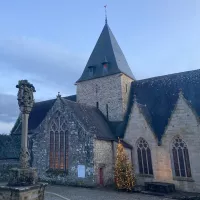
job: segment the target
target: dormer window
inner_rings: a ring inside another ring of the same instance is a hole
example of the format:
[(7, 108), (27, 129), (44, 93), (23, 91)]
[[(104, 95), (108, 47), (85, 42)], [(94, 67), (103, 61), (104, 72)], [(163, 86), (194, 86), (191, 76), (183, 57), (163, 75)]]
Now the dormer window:
[(107, 74), (108, 72), (108, 62), (106, 56), (105, 57), (103, 63), (102, 61), (103, 71), (103, 75)]
[(89, 66), (88, 69), (90, 78), (91, 77), (95, 74), (94, 73), (95, 67), (93, 66)]

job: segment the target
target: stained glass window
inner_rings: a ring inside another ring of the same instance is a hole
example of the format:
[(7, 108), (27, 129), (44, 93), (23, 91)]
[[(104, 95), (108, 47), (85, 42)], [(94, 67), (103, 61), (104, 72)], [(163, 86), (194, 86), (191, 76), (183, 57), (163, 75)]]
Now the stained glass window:
[(63, 115), (60, 114), (60, 112), (57, 112), (54, 119), (52, 120), (50, 128), (50, 148), (49, 161), (49, 165), (50, 169), (57, 169), (66, 170), (68, 165), (65, 163), (68, 163), (68, 139), (67, 124)]
[(188, 149), (186, 144), (180, 137), (176, 137), (173, 141), (172, 146), (172, 154), (173, 158), (174, 170), (175, 176), (182, 177), (191, 177), (191, 171), (189, 157)]
[(57, 130), (55, 133), (55, 159), (54, 157), (55, 164), (55, 168), (58, 169), (59, 169), (59, 133)]
[(142, 138), (140, 138), (137, 144), (138, 163), (139, 165), (139, 173), (141, 174), (145, 174), (149, 175), (147, 174), (153, 175), (153, 170), (152, 166), (151, 153), (148, 143)]
[(52, 131), (50, 131), (50, 168), (54, 168), (54, 160), (53, 162), (54, 156), (54, 132)]
[(64, 141), (65, 143), (64, 138), (64, 133), (62, 130), (60, 133), (60, 169), (64, 169)]

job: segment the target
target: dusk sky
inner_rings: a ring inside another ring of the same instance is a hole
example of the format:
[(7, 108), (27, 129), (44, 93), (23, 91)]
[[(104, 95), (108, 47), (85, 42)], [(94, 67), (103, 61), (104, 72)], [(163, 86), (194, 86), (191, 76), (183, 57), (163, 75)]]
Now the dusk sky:
[(100, 34), (105, 23), (104, 10), (104, 5), (107, 4), (108, 19), (108, 23), (111, 29), (123, 51), (136, 79), (141, 79), (178, 72), (186, 71), (200, 68), (200, 0), (127, 0), (123, 1), (109, 0), (105, 1), (99, 0), (75, 0), (71, 1), (67, 0), (18, 0), (0, 1), (0, 22), (1, 26), (0, 31), (0, 133), (9, 133), (18, 115), (19, 111), (17, 103), (17, 90), (15, 87), (19, 79), (28, 79), (36, 88), (35, 99), (37, 101), (55, 98), (59, 90), (62, 96), (75, 94), (76, 90), (74, 84), (81, 74)]

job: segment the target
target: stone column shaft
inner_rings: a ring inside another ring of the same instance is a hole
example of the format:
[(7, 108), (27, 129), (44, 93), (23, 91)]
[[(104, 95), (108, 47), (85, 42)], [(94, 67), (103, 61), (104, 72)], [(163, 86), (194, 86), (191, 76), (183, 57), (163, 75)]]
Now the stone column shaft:
[(28, 134), (28, 122), (29, 114), (22, 114), (22, 128), (21, 143), (21, 148), (27, 148)]
[(22, 114), (22, 128), (21, 139), (21, 143), (20, 160), (20, 167), (23, 168), (28, 168), (29, 166), (29, 154), (27, 145), (28, 137), (28, 122), (29, 114), (23, 113)]

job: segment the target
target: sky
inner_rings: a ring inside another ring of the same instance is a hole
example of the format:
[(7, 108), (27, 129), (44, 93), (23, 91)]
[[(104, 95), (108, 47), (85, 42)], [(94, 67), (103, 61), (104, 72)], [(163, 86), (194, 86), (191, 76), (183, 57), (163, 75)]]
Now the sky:
[(0, 133), (9, 133), (19, 113), (19, 109), (17, 103), (17, 92), (16, 85), (19, 79), (27, 79), (35, 86), (36, 92), (34, 95), (36, 101), (45, 100), (55, 98), (59, 91), (62, 96), (76, 94), (76, 88), (74, 84), (81, 74), (103, 28), (105, 21), (104, 5), (107, 5), (108, 23), (122, 50), (136, 79), (141, 79), (184, 71), (199, 69), (200, 63), (200, 0), (126, 0), (122, 1), (110, 0), (75, 0), (71, 1), (67, 0), (36, 0), (32, 1), (22, 0), (2, 0), (0, 3), (0, 22), (1, 26), (0, 31)]

